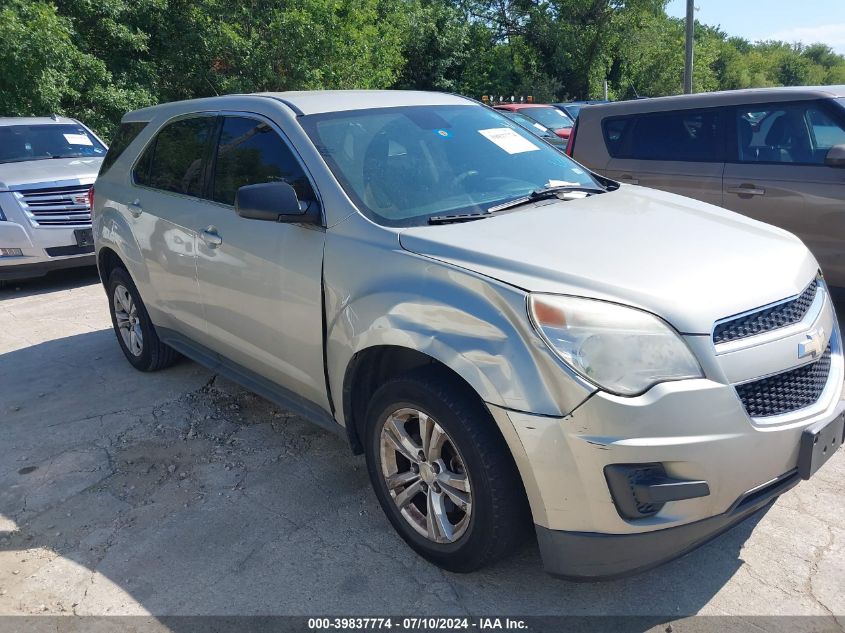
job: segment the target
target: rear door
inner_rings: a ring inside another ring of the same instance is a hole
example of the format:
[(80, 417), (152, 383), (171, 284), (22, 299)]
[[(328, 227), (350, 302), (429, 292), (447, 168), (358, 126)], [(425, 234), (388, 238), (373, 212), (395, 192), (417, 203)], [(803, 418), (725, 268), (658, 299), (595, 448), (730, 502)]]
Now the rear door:
[(183, 117), (166, 124), (148, 144), (133, 171), (134, 186), (128, 199), (119, 201), (125, 204), (149, 273), (149, 280), (158, 297), (151, 309), (161, 312), (160, 326), (175, 328), (191, 338), (201, 340), (204, 334), (205, 322), (196, 276), (196, 234), (194, 217), (203, 192), (206, 161), (214, 128), (215, 116), (203, 114)]
[(722, 176), (724, 169), (724, 115), (721, 108), (700, 109), (631, 115), (607, 119), (602, 122), (604, 140), (611, 158), (603, 171), (608, 177), (624, 182), (668, 191), (718, 205), (722, 205)]
[(272, 121), (257, 114), (224, 113), (220, 120), (213, 152), (207, 196), (211, 199), (194, 221), (198, 236), (197, 273), (207, 321), (208, 345), (219, 354), (328, 410), (323, 362), (322, 262), (325, 231), (320, 227), (246, 219), (236, 215), (234, 208), (235, 194), (241, 186), (283, 180), (293, 186), (302, 204), (318, 204), (315, 190), (302, 164), (280, 129)]
[(816, 256), (832, 284), (845, 286), (845, 168), (824, 165), (826, 154), (833, 145), (845, 144), (845, 112), (828, 99), (794, 103), (758, 104), (734, 108), (732, 112), (732, 160), (727, 163), (724, 176), (724, 203), (727, 208), (785, 229), (798, 235)]

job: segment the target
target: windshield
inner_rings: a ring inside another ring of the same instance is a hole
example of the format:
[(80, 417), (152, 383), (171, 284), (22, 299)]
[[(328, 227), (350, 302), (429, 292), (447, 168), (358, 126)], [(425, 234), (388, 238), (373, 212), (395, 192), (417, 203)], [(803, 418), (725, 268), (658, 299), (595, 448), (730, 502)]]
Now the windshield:
[(549, 137), (553, 135), (547, 127), (536, 121), (516, 112), (501, 111), (503, 115), (513, 120), (523, 127), (536, 134), (543, 137)]
[(13, 125), (0, 127), (0, 163), (7, 163), (56, 158), (103, 157), (107, 149), (82, 126), (75, 124), (33, 124), (31, 125)]
[(430, 217), (462, 213), (483, 213), (492, 207), (526, 195), (539, 188), (562, 185), (601, 187), (588, 173), (567, 157), (494, 110), (476, 105), (414, 106), (339, 112), (305, 116), (298, 119), (347, 193), (363, 213), (375, 221), (390, 226), (409, 226), (425, 224)]
[(573, 119), (577, 118), (579, 114), (582, 107), (581, 105), (570, 104), (564, 107), (566, 111)]
[(520, 113), (533, 119), (554, 130), (572, 127), (573, 123), (569, 116), (561, 110), (555, 107), (550, 106), (548, 107), (542, 107), (526, 108), (520, 111)]

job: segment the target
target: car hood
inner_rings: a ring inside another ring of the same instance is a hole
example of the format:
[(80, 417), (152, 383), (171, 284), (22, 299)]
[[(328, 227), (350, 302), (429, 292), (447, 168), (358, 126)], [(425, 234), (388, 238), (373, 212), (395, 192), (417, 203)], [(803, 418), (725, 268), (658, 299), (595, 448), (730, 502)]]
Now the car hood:
[(711, 333), (714, 321), (801, 293), (817, 272), (818, 264), (800, 240), (786, 231), (695, 200), (655, 190), (623, 185), (620, 190), (579, 200), (542, 202), (518, 208), (513, 212), (467, 223), (408, 228), (400, 232), (400, 243), (406, 250), (468, 269), (525, 290), (592, 297), (636, 306), (662, 316), (682, 333), (701, 334)]
[(28, 185), (37, 184), (48, 188), (51, 184), (61, 185), (68, 184), (68, 181), (83, 181), (78, 184), (89, 184), (95, 180), (103, 159), (99, 158), (90, 158), (47, 159), (12, 163), (0, 163), (0, 191), (11, 190)]

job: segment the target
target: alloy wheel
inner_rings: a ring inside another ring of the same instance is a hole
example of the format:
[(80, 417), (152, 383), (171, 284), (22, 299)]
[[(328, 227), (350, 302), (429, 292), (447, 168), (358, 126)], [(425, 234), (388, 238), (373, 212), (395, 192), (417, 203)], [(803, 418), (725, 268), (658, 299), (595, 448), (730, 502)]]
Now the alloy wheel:
[(431, 541), (438, 543), (451, 543), (457, 541), (466, 531), (469, 525), (472, 511), (472, 492), (464, 461), (451, 438), (439, 424), (425, 413), (414, 408), (401, 408), (388, 415), (381, 430), (380, 443), (381, 470), (390, 495), (403, 517), (416, 532)]
[(143, 352), (143, 334), (138, 313), (137, 306), (127, 288), (122, 285), (117, 285), (114, 290), (113, 303), (113, 309), (119, 333), (127, 349), (136, 357), (140, 356)]

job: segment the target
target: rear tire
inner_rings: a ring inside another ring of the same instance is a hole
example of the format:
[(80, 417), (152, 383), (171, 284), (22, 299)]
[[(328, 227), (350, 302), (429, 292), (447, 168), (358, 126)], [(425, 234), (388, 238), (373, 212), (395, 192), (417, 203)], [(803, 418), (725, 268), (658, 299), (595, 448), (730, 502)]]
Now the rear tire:
[(401, 537), (420, 555), (441, 568), (455, 572), (474, 571), (508, 554), (521, 543), (530, 525), (526, 496), (513, 459), (493, 420), (479, 398), (447, 372), (436, 366), (426, 366), (384, 384), (374, 394), (367, 411), (365, 449), (369, 474), (377, 497), (386, 515)]
[(107, 290), (112, 323), (120, 347), (130, 364), (138, 370), (147, 372), (160, 370), (173, 365), (180, 357), (176, 351), (160, 341), (137, 289), (127, 271), (122, 268), (114, 268), (108, 277)]

